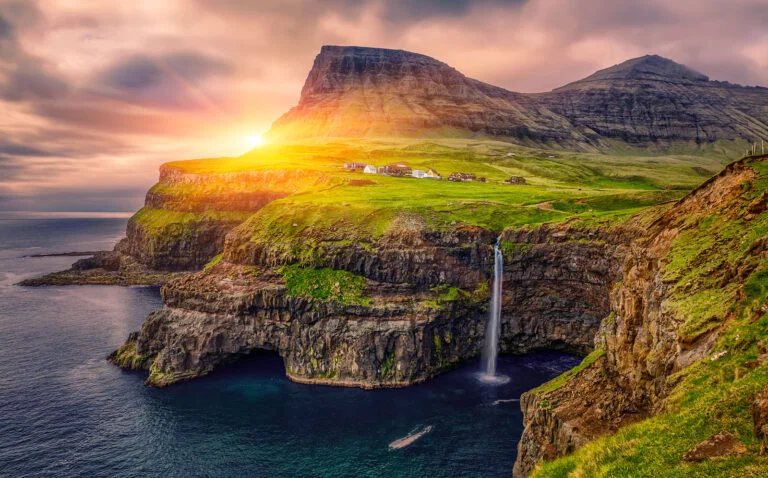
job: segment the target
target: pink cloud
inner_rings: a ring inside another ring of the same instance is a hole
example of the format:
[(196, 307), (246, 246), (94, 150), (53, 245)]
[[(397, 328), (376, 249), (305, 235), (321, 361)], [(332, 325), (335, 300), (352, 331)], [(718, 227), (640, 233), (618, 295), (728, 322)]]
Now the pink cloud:
[[(715, 79), (768, 86), (768, 33), (768, 6), (764, 0), (639, 1), (565, 0), (463, 0), (424, 2), (369, 0), (309, 0), (248, 2), (237, 0), (171, 0), (155, 2), (64, 0), (28, 1), (0, 0), (0, 99), (4, 114), (0, 125), (11, 143), (39, 137), (56, 128), (44, 145), (52, 151), (67, 151), (67, 159), (46, 184), (47, 191), (87, 195), (93, 182), (112, 183), (116, 170), (122, 173), (121, 185), (140, 191), (149, 186), (156, 176), (155, 166), (164, 160), (211, 155), (236, 154), (246, 148), (240, 138), (267, 130), (274, 119), (294, 105), (315, 56), (323, 44), (351, 44), (407, 49), (432, 56), (471, 76), (515, 91), (532, 92), (549, 90), (626, 59), (653, 52), (685, 64)], [(31, 198), (40, 185), (17, 176), (0, 180), (0, 189), (20, 198)], [(10, 167), (38, 171), (46, 158), (14, 156)], [(170, 61), (172, 66), (157, 73), (151, 65)]]

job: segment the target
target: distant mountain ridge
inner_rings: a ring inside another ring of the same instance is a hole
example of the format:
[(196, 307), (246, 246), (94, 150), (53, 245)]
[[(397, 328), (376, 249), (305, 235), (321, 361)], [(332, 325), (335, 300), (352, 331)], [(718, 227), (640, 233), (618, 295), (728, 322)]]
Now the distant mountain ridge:
[(299, 103), (276, 121), (268, 135), (283, 141), (319, 137), (432, 136), (486, 136), (514, 142), (582, 150), (610, 149), (617, 142), (638, 147), (670, 148), (680, 144), (712, 147), (719, 141), (747, 143), (768, 137), (768, 89), (711, 81), (704, 75), (674, 61), (655, 55), (647, 55), (607, 68), (547, 93), (527, 94), (513, 92), (467, 77), (449, 65), (427, 56), (406, 51), (352, 46), (323, 46), (302, 89)]
[(709, 81), (708, 77), (683, 65), (657, 55), (644, 55), (646, 56), (631, 59), (619, 64), (600, 70), (585, 78), (556, 89), (555, 91), (565, 89), (572, 85), (596, 81), (621, 80), (653, 80), (688, 84), (699, 81)]

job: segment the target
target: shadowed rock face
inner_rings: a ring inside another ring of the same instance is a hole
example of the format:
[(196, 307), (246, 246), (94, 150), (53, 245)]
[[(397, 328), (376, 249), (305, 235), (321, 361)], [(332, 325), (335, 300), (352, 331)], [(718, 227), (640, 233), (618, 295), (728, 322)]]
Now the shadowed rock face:
[(446, 64), (426, 56), (399, 50), (356, 47), (324, 46), (317, 57), (304, 86), (299, 104), (275, 122), (269, 135), (278, 139), (357, 136), (446, 134), (467, 135), (478, 133), (517, 142), (583, 149), (608, 149), (611, 139), (643, 147), (652, 145), (664, 148), (676, 143), (709, 144), (719, 140), (752, 140), (768, 134), (768, 89), (746, 87), (708, 80), (706, 76), (655, 54), (630, 60), (548, 93), (534, 94), (515, 93), (468, 78)]
[(719, 140), (745, 139), (750, 142), (765, 136), (768, 131), (768, 116), (765, 107), (768, 102), (768, 89), (745, 87), (707, 80), (706, 76), (665, 58), (654, 55), (634, 59), (598, 72), (584, 79), (538, 96), (540, 102), (555, 113), (567, 117), (572, 123), (584, 126), (603, 138), (610, 138), (639, 146), (668, 145), (678, 141), (696, 144), (711, 144)]

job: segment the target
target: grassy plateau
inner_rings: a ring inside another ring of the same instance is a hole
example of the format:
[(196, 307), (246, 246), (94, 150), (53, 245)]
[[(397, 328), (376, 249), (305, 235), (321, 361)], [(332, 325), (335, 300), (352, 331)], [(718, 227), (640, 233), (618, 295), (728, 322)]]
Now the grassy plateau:
[[(716, 154), (700, 155), (643, 156), (632, 154), (614, 156), (595, 153), (570, 153), (529, 148), (491, 140), (455, 139), (420, 140), (399, 138), (377, 140), (350, 139), (331, 142), (310, 142), (289, 146), (272, 145), (257, 149), (236, 158), (220, 158), (172, 162), (163, 166), (192, 177), (208, 177), (207, 181), (195, 182), (158, 183), (152, 191), (188, 203), (203, 197), (232, 197), (257, 192), (278, 193), (282, 196), (251, 216), (247, 211), (198, 211), (189, 214), (200, 216), (219, 214), (231, 218), (249, 215), (255, 239), (289, 239), (311, 228), (316, 231), (331, 230), (348, 235), (349, 240), (377, 238), (386, 232), (394, 219), (403, 214), (418, 214), (434, 229), (479, 226), (499, 232), (505, 228), (556, 222), (577, 218), (584, 224), (610, 223), (648, 206), (675, 200), (722, 168), (730, 159)], [(443, 176), (442, 180), (381, 176), (346, 171), (343, 167), (345, 162), (358, 162), (380, 166), (392, 163), (404, 163), (412, 169), (434, 169)], [(141, 221), (152, 229), (177, 219), (160, 210), (142, 214)], [(453, 172), (467, 172), (488, 181), (450, 182), (445, 179)], [(238, 174), (261, 174), (261, 180), (231, 180), (226, 177)], [(510, 176), (523, 176), (527, 184), (504, 184)], [(181, 220), (203, 219), (187, 215)]]

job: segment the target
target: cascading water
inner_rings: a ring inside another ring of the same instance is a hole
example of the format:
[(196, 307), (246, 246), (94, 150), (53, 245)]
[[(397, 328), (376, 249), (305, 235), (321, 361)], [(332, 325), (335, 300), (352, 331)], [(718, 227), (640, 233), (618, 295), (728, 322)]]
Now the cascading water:
[(481, 381), (487, 383), (506, 383), (510, 378), (496, 374), (496, 366), (498, 350), (498, 345), (501, 323), (501, 300), (503, 265), (503, 255), (500, 246), (501, 236), (499, 236), (494, 246), (494, 274), (490, 307), (487, 325), (482, 358), (482, 364), (483, 368), (481, 372), (478, 376)]

